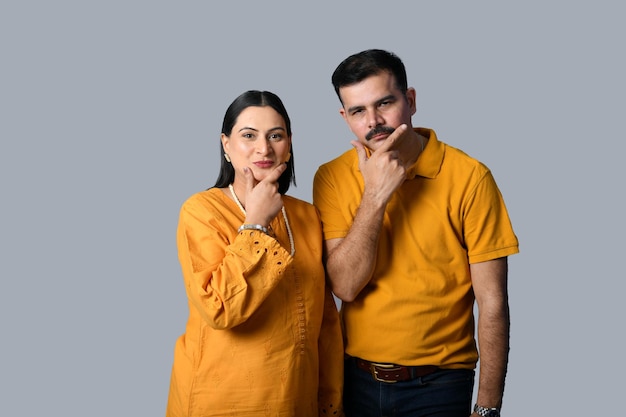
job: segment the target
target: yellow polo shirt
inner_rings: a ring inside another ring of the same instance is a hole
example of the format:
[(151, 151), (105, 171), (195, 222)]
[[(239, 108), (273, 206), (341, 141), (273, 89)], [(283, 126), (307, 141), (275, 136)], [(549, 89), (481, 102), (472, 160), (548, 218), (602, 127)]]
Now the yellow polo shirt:
[[(475, 368), (478, 357), (474, 336), (473, 296), (469, 265), (518, 253), (518, 241), (513, 231), (503, 199), (490, 171), (486, 166), (462, 152), (438, 140), (433, 129), (415, 128), (417, 132), (430, 139), (417, 161), (407, 172), (407, 178), (388, 203), (378, 244), (376, 265), (372, 279), (353, 302), (341, 304), (347, 354), (372, 361), (411, 365), (436, 365), (449, 368)], [(354, 149), (319, 167), (314, 179), (313, 200), (322, 218), (324, 239), (343, 238), (348, 232), (360, 203), (364, 184)]]

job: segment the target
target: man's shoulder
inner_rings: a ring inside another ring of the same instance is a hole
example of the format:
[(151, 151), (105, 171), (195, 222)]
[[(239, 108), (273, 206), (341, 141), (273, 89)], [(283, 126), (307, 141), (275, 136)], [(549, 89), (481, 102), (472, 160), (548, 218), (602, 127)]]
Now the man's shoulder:
[(328, 161), (319, 166), (318, 172), (335, 172), (350, 171), (355, 169), (355, 167), (358, 168), (358, 161), (356, 152), (354, 149), (350, 149), (335, 158)]
[(482, 161), (469, 154), (464, 150), (444, 142), (439, 142), (443, 150), (443, 164), (449, 168), (453, 168), (455, 172), (458, 171), (469, 171), (483, 174), (490, 170)]
[(463, 150), (445, 141), (440, 140), (433, 129), (421, 127), (416, 127), (415, 131), (425, 136), (429, 136), (431, 142), (433, 142), (432, 146), (428, 146), (427, 149), (431, 149), (435, 153), (445, 160), (447, 160), (455, 164), (464, 164), (468, 166), (484, 166), (483, 163)]
[(362, 179), (359, 169), (359, 162), (356, 150), (352, 149), (346, 151), (337, 157), (319, 166), (314, 176), (313, 185), (313, 198), (315, 206), (319, 206), (321, 200), (330, 198), (331, 200), (340, 196), (344, 197), (344, 192), (358, 186), (359, 183)]

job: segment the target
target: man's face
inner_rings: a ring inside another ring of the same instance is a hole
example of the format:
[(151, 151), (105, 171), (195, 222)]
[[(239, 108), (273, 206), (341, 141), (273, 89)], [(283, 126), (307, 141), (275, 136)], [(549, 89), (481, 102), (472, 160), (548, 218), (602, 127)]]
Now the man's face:
[(358, 140), (374, 152), (388, 136), (401, 124), (406, 124), (411, 129), (411, 116), (416, 112), (415, 97), (415, 92), (414, 88), (409, 88), (404, 95), (396, 86), (395, 76), (385, 71), (378, 74), (371, 76), (356, 84), (340, 88), (339, 92), (341, 96), (343, 103), (340, 113)]

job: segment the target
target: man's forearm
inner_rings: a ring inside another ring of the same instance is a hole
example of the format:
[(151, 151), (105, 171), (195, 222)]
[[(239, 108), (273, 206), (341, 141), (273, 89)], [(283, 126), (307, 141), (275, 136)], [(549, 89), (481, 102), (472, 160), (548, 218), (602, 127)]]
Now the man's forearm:
[(478, 340), (480, 352), (480, 364), (479, 383), (477, 397), (477, 403), (482, 406), (489, 407), (501, 407), (508, 363), (509, 347), (509, 314), (507, 302), (505, 300), (495, 305), (490, 306), (483, 312), (479, 310), (478, 331)]
[(384, 214), (385, 205), (377, 204), (364, 196), (349, 232), (343, 240), (327, 254), (326, 269), (334, 294), (344, 301), (349, 302), (353, 300), (369, 281), (373, 272), (375, 265), (377, 247)]

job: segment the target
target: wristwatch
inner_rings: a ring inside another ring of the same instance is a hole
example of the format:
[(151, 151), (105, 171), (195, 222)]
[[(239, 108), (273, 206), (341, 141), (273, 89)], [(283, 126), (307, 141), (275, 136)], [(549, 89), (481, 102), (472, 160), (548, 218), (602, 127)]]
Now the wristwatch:
[(487, 408), (480, 406), (476, 403), (473, 411), (477, 414), (483, 417), (500, 417), (500, 409), (498, 408)]

